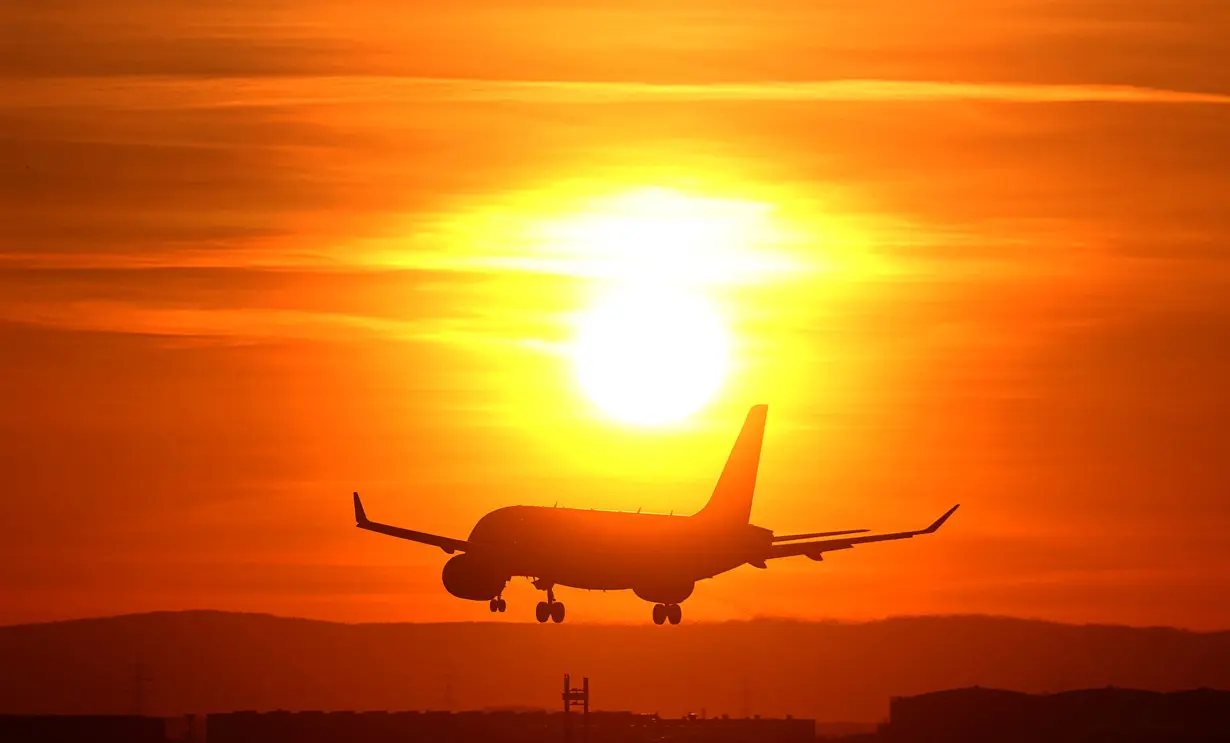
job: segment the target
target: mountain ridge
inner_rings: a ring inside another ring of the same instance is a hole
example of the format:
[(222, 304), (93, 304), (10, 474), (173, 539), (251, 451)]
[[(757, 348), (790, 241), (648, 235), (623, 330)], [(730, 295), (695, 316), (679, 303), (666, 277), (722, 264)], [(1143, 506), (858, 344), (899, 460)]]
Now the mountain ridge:
[[(770, 615), (759, 615), (745, 619), (689, 620), (691, 626), (718, 626), (760, 624), (839, 626), (857, 626), (909, 621), (952, 620), (983, 620), (999, 622), (1068, 627), (1139, 630), (1161, 630), (1198, 635), (1230, 635), (1230, 628), (1209, 630), (1167, 625), (1140, 625), (1100, 622), (1073, 622), (1040, 618), (981, 613), (955, 613), (951, 614), (905, 614), (866, 619), (778, 617)], [(156, 610), (0, 624), (0, 632), (10, 628), (43, 626), (128, 619), (133, 618), (184, 615), (249, 617), (344, 626), (397, 626), (405, 625), (424, 626), (489, 625), (493, 623), (478, 619), (433, 622), (399, 620), (355, 622), (252, 611), (240, 611), (204, 608)], [(631, 627), (642, 626), (639, 622), (590, 620), (570, 621), (570, 626), (602, 627)], [(530, 618), (522, 622), (500, 622), (500, 624), (536, 624)]]
[(256, 709), (476, 709), (513, 706), (555, 708), (562, 674), (591, 677), (595, 709), (619, 709), (675, 715), (691, 712), (804, 716), (822, 720), (878, 721), (886, 714), (889, 697), (977, 685), (1039, 693), (1106, 686), (1169, 691), (1203, 687), (1230, 688), (1230, 632), (1068, 623), (976, 615), (894, 617), (863, 622), (756, 619), (659, 627), (651, 625), (566, 623), (558, 626), (508, 622), (352, 623), (204, 609), (131, 614), (0, 627), (0, 713), (116, 713), (142, 711), (169, 714)]

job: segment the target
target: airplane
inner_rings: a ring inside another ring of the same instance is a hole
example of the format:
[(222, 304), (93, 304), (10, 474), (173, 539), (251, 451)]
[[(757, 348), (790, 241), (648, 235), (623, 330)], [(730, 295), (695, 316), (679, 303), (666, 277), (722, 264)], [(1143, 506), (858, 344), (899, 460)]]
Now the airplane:
[(357, 528), (437, 547), (454, 556), (443, 565), (442, 580), (447, 591), (458, 598), (488, 602), (491, 613), (507, 610), (502, 593), (513, 576), (530, 578), (535, 588), (546, 592), (546, 599), (537, 605), (535, 615), (539, 623), (564, 621), (565, 607), (555, 596), (555, 586), (604, 591), (629, 590), (653, 605), (652, 618), (656, 625), (680, 623), (682, 616), (680, 604), (692, 594), (696, 583), (747, 564), (764, 570), (769, 560), (802, 555), (819, 562), (825, 553), (883, 541), (906, 539), (936, 532), (960, 506), (956, 504), (925, 529), (869, 535), (865, 529), (775, 535), (771, 530), (750, 524), (750, 513), (767, 415), (767, 405), (752, 406), (707, 504), (692, 516), (683, 516), (536, 506), (508, 506), (484, 515), (464, 540), (397, 527), (369, 520), (357, 492), (352, 495)]

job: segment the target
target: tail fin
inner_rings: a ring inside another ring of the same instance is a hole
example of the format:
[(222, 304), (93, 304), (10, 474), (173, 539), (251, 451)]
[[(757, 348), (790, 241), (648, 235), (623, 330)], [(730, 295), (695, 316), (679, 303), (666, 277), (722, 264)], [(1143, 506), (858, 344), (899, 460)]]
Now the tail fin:
[(723, 523), (745, 524), (749, 522), (755, 484), (767, 414), (767, 405), (758, 405), (751, 408), (710, 499), (706, 506), (696, 513), (696, 517)]

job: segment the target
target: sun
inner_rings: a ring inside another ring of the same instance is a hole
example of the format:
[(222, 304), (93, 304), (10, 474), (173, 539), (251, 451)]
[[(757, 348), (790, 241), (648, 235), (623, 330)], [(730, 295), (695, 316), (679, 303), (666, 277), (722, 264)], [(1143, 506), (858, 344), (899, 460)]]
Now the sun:
[(591, 400), (610, 416), (628, 423), (643, 425), (658, 425), (679, 420), (706, 404), (720, 388), (728, 368), (729, 339), (720, 315), (701, 295), (677, 286), (642, 286), (624, 289), (605, 297), (580, 318), (573, 354), (580, 385)]
[(775, 215), (775, 203), (715, 196), (660, 187), (643, 187), (576, 200), (554, 217), (536, 223), (530, 235), (538, 253), (514, 263), (524, 270), (550, 270), (582, 278), (598, 298), (575, 318), (575, 335), (569, 348), (581, 390), (606, 416), (635, 425), (660, 425), (678, 421), (708, 404), (720, 390), (729, 369), (732, 345), (725, 314), (712, 300), (731, 287), (761, 285), (795, 268), (785, 250), (791, 234)]

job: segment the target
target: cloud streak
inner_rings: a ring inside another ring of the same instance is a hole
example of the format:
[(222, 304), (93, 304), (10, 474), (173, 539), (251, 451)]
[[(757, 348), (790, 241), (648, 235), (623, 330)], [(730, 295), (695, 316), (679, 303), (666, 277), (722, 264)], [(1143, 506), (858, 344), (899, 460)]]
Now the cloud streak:
[(13, 84), (5, 108), (36, 108), (66, 105), (102, 105), (132, 108), (236, 108), (357, 103), (395, 100), (402, 103), (501, 102), (552, 104), (660, 103), (683, 102), (815, 102), (820, 103), (967, 102), (1040, 104), (1076, 103), (1230, 105), (1230, 94), (1166, 89), (1128, 85), (954, 82), (934, 80), (850, 79), (785, 82), (678, 84), (593, 81), (520, 80), (368, 76), (273, 78), (263, 77), (212, 79), (131, 76), (112, 78), (104, 85), (94, 78), (63, 78), (52, 84), (40, 80)]
[(1120, 85), (1004, 84), (868, 79), (848, 79), (798, 82), (735, 84), (654, 84), (605, 82), (498, 81), (416, 80), (415, 85), (442, 91), (442, 98), (453, 96), (468, 100), (514, 100), (532, 102), (591, 103), (648, 101), (819, 102), (886, 102), (967, 101), (1025, 103), (1070, 103), (1074, 102), (1224, 104), (1230, 103), (1230, 96), (1221, 94), (1179, 91)]
[(484, 345), (524, 345), (519, 337), (504, 337), (481, 319), (406, 319), (323, 311), (242, 307), (212, 308), (170, 307), (129, 301), (77, 300), (73, 301), (11, 303), (0, 308), (0, 322), (70, 331), (193, 338), (202, 343), (239, 344), (292, 340), (323, 341), (352, 341), (371, 338), (449, 343), (469, 347)]

